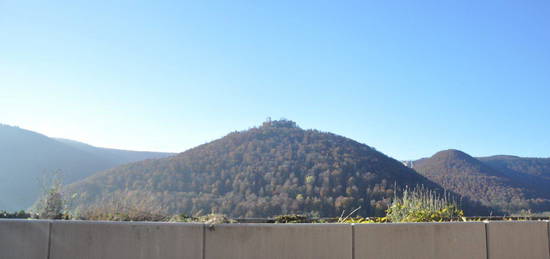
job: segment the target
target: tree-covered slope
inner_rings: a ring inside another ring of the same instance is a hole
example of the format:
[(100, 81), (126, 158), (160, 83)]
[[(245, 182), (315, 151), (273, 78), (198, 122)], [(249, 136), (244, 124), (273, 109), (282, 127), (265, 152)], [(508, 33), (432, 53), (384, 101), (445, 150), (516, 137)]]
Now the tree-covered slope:
[(550, 197), (548, 188), (543, 186), (540, 182), (534, 181), (529, 177), (522, 176), (521, 174), (512, 172), (504, 172), (465, 153), (457, 150), (447, 150), (436, 153), (433, 157), (417, 160), (412, 163), (414, 169), (428, 178), (444, 187), (446, 189), (480, 202), (485, 205), (500, 209), (506, 212), (511, 213), (517, 212), (523, 209), (531, 209), (535, 211), (550, 210)]
[(168, 158), (143, 161), (125, 165), (99, 173), (68, 187), (69, 193), (78, 193), (77, 207), (84, 208), (113, 200), (133, 201), (137, 205), (148, 202), (159, 204), (169, 212), (191, 214), (217, 212), (236, 217), (256, 217), (292, 213), (306, 213), (323, 216), (336, 216), (359, 207), (361, 215), (382, 215), (387, 203), (394, 195), (394, 187), (423, 185), (429, 188), (441, 190), (439, 186), (393, 159), (368, 146), (338, 135), (311, 130), (303, 130), (290, 121), (268, 121), (261, 126), (244, 131), (231, 133), (222, 138)]
[[(128, 151), (123, 157), (113, 155), (108, 149), (95, 148), (97, 152), (73, 146), (34, 132), (15, 127), (0, 124), (0, 210), (15, 210), (28, 208), (34, 203), (41, 189), (40, 180), (46, 174), (50, 174), (55, 171), (61, 171), (64, 180), (69, 183), (82, 179), (92, 174), (127, 162), (140, 160), (144, 157), (144, 153), (139, 152), (134, 155), (135, 160), (130, 158), (133, 153)], [(153, 159), (167, 154), (147, 154)]]
[(500, 156), (483, 157), (477, 158), (481, 161), (487, 164), (504, 172), (513, 173), (525, 174), (541, 178), (550, 181), (550, 158), (529, 158), (513, 156), (509, 156), (499, 155)]

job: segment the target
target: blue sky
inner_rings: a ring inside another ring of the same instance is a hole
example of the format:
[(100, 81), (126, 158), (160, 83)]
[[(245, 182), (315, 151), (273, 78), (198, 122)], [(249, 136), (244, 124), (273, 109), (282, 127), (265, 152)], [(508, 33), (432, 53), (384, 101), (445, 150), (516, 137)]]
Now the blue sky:
[(0, 0), (0, 122), (41, 132), (49, 136), (70, 138), (100, 146), (142, 150), (181, 151), (223, 136), (228, 132), (258, 125), (268, 117), (293, 119), (303, 128), (314, 128), (343, 135), (372, 146), (397, 159), (412, 159), (428, 156), (442, 149), (456, 148), (477, 156), (497, 154), (550, 157), (550, 1), (316, 1), (30, 1)]

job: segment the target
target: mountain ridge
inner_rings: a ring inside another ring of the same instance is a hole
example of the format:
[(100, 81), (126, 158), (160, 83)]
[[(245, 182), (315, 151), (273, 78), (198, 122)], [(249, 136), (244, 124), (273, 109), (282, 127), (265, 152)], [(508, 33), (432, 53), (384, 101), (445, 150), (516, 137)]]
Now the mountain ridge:
[(438, 152), (431, 157), (403, 163), (412, 165), (413, 169), (435, 182), (440, 184), (445, 188), (472, 199), (480, 202), (485, 205), (504, 210), (509, 213), (516, 213), (522, 210), (528, 210), (541, 211), (550, 210), (550, 193), (548, 189), (550, 182), (524, 172), (508, 169), (504, 166), (497, 166), (502, 159), (508, 160), (513, 159), (522, 161), (526, 158), (500, 155), (487, 158), (475, 158), (461, 151), (452, 149)]
[(405, 167), (401, 163), (366, 145), (342, 136), (315, 130), (303, 130), (291, 121), (266, 121), (261, 126), (242, 131), (235, 131), (221, 138), (188, 150), (175, 156), (123, 165), (94, 175), (67, 187), (68, 193), (78, 195), (77, 208), (87, 208), (97, 206), (112, 199), (132, 201), (141, 207), (144, 203), (160, 204), (171, 213), (184, 213), (190, 215), (214, 212), (226, 214), (233, 217), (261, 217), (293, 213), (327, 216), (338, 216), (344, 211), (351, 211), (358, 208), (361, 215), (383, 215), (388, 203), (395, 194), (395, 188), (420, 185), (444, 193), (443, 189), (415, 171)]
[[(88, 150), (63, 143), (57, 140), (36, 132), (9, 125), (0, 124), (0, 209), (11, 210), (26, 209), (34, 203), (40, 191), (42, 178), (56, 171), (61, 171), (63, 179), (67, 184), (84, 178), (95, 172), (101, 171), (121, 164), (136, 160), (131, 159), (133, 153), (129, 151), (124, 158), (113, 158), (108, 155), (109, 149), (99, 149), (89, 148)], [(143, 155), (155, 157), (169, 155), (157, 153), (145, 154), (137, 152), (136, 159), (141, 160)]]

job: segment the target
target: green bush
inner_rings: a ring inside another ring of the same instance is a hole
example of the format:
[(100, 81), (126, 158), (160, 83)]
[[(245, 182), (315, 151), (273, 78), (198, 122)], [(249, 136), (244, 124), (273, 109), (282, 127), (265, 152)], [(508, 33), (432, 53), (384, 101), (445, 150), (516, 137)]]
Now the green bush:
[(402, 197), (398, 197), (396, 196), (387, 211), (386, 219), (391, 222), (435, 222), (461, 220), (465, 213), (459, 208), (457, 204), (446, 195), (440, 195), (421, 186), (413, 189), (406, 188), (403, 192)]
[(290, 215), (279, 215), (274, 218), (274, 223), (307, 223), (308, 221), (308, 217), (305, 215), (300, 215), (292, 214)]
[(27, 219), (32, 217), (32, 215), (31, 214), (26, 212), (23, 210), (20, 211), (11, 213), (11, 212), (4, 211), (0, 211), (0, 218), (17, 219)]

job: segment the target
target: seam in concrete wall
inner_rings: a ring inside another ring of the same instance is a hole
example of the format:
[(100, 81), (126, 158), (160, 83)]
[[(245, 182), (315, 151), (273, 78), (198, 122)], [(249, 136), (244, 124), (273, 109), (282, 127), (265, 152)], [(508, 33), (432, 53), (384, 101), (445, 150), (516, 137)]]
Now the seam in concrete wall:
[(51, 238), (52, 232), (52, 224), (53, 224), (52, 222), (48, 222), (48, 241), (47, 256), (46, 254), (47, 259), (50, 259), (51, 253), (51, 242), (52, 244), (51, 240), (52, 236)]
[(352, 249), (352, 259), (355, 259), (355, 225), (353, 222), (351, 225), (351, 229), (352, 237), (351, 239), (352, 243), (351, 241), (352, 245), (351, 243)]
[(202, 228), (203, 232), (202, 237), (202, 259), (205, 259), (206, 247), (206, 225), (204, 224), (202, 224)]
[(548, 240), (546, 241), (548, 241), (549, 253), (549, 259), (550, 257), (550, 221), (547, 221), (547, 225), (548, 237), (547, 236)]
[(490, 255), (489, 254), (489, 249), (488, 226), (489, 223), (484, 223), (485, 235), (485, 247), (486, 255), (486, 259), (489, 259)]

